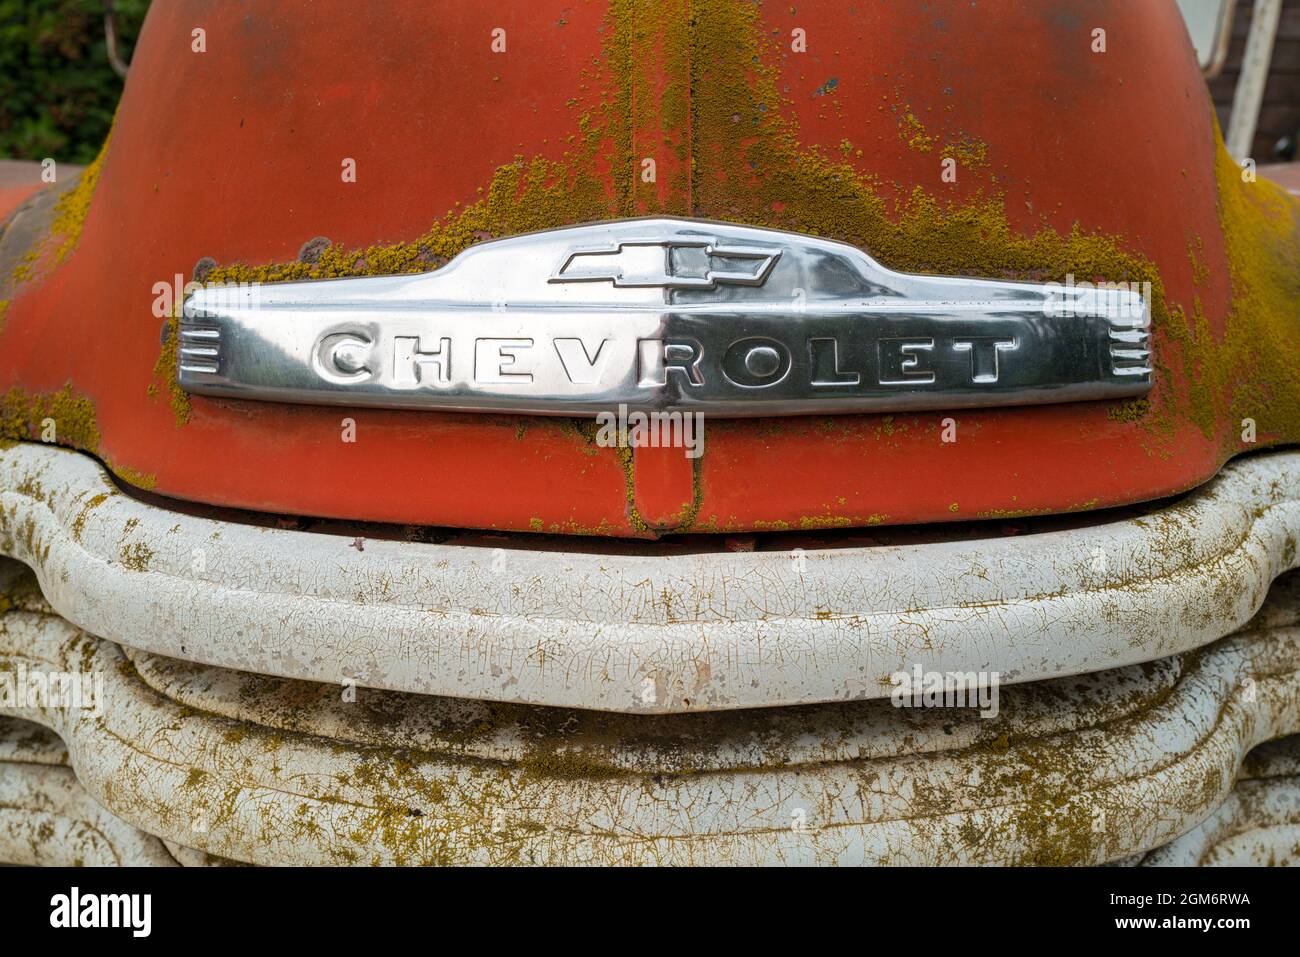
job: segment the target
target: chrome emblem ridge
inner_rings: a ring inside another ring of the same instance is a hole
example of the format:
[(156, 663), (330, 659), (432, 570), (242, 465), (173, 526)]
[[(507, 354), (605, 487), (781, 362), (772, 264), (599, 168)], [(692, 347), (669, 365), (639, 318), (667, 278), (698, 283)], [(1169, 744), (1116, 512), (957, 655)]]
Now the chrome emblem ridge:
[[(721, 284), (762, 286), (781, 253), (779, 249), (719, 245), (715, 240), (701, 239), (692, 241), (621, 241), (605, 248), (575, 250), (569, 254), (549, 281), (553, 283), (610, 281), (615, 288), (712, 289)], [(728, 267), (714, 268), (719, 261), (737, 263)]]
[(856, 247), (808, 236), (720, 223), (660, 218), (578, 226), (484, 243), (466, 250), (440, 270), (420, 275), (278, 283), (252, 288), (207, 287), (186, 299), (180, 326), (178, 382), (195, 394), (303, 403), (544, 414), (585, 415), (625, 408), (748, 416), (999, 406), (1132, 397), (1151, 389), (1149, 297), (1126, 287), (1024, 283), (904, 274), (886, 269)]

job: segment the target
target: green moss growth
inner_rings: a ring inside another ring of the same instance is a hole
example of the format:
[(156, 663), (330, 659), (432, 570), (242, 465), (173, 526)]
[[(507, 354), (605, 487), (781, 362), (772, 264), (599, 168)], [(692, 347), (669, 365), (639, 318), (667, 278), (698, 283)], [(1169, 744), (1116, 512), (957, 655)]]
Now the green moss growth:
[(17, 442), (44, 441), (48, 420), (53, 424), (54, 443), (90, 453), (100, 458), (111, 472), (127, 483), (146, 490), (156, 486), (155, 476), (109, 461), (101, 449), (101, 438), (93, 402), (86, 396), (74, 391), (70, 383), (58, 391), (30, 394), (15, 386), (0, 398), (0, 447), (8, 447)]
[[(1120, 237), (1085, 230), (1077, 223), (1063, 233), (1044, 225), (1028, 233), (1011, 228), (1003, 194), (982, 192), (958, 202), (920, 189), (887, 200), (878, 179), (848, 163), (852, 147), (833, 157), (803, 143), (778, 86), (779, 38), (765, 30), (759, 5), (736, 0), (695, 0), (687, 12), (680, 0), (656, 0), (651, 5), (615, 0), (607, 17), (605, 54), (593, 63), (582, 99), (571, 100), (577, 132), (561, 160), (519, 157), (498, 168), (473, 203), (452, 209), (415, 239), (352, 249), (330, 244), (313, 263), (221, 264), (207, 276), (211, 282), (257, 282), (421, 272), (436, 268), (472, 244), (497, 237), (656, 210), (830, 237), (864, 248), (890, 268), (910, 272), (1052, 282), (1072, 273), (1078, 281), (1150, 283), (1157, 349), (1157, 389), (1150, 398), (1113, 406), (1106, 416), (1152, 436), (1151, 454), (1169, 454), (1170, 441), (1190, 423), (1221, 446), (1223, 457), (1239, 450), (1236, 432), (1221, 425), (1236, 418), (1255, 418), (1263, 443), (1300, 440), (1300, 382), (1293, 358), (1300, 349), (1294, 304), (1300, 297), (1300, 228), (1296, 202), (1266, 182), (1242, 184), (1240, 171), (1220, 148), (1218, 176), (1219, 204), (1232, 273), (1233, 307), (1224, 334), (1215, 336), (1199, 302), (1170, 302), (1158, 268)], [(664, 190), (646, 188), (633, 173), (646, 122), (658, 114), (660, 141), (689, 161)], [(966, 136), (943, 144), (928, 134), (906, 104), (899, 104), (900, 134), (912, 148), (957, 158), (968, 169), (987, 165), (987, 146)], [(616, 450), (627, 480), (627, 521), (638, 534), (657, 534), (635, 510), (635, 467), (629, 450)], [(170, 337), (154, 371), (153, 392), (174, 388), (174, 337)], [(717, 518), (700, 519), (698, 494), (672, 531), (713, 528)], [(1201, 242), (1194, 239), (1187, 250), (1196, 282), (1208, 275)], [(188, 398), (178, 389), (170, 395), (178, 425), (189, 419)], [(885, 422), (874, 436), (857, 429), (853, 441), (893, 439), (896, 428)], [(689, 118), (689, 152), (674, 137), (681, 119)], [(715, 428), (742, 433), (757, 426), (722, 421)], [(654, 75), (667, 78), (651, 99), (632, 95), (651, 89)]]
[(145, 392), (151, 397), (164, 393), (168, 396), (176, 427), (181, 427), (189, 421), (191, 414), (191, 406), (189, 394), (177, 382), (177, 352), (179, 340), (177, 319), (168, 319), (166, 333), (162, 348), (152, 370), (152, 380)]
[(89, 513), (99, 506), (110, 497), (106, 492), (95, 495), (88, 499), (72, 522), (71, 529), (74, 540), (80, 541)]
[(135, 543), (125, 544), (120, 548), (119, 560), (124, 567), (134, 571), (147, 571), (154, 553), (150, 547), (140, 541)]
[(89, 399), (74, 392), (70, 384), (56, 392), (31, 395), (16, 387), (10, 389), (0, 400), (0, 436), (17, 441), (40, 440), (46, 418), (53, 421), (57, 443), (94, 452), (99, 449), (100, 435), (96, 421), (94, 406)]
[(51, 265), (57, 266), (75, 249), (85, 223), (111, 139), (111, 131), (95, 160), (84, 169), (77, 184), (62, 195), (55, 204), (54, 217), (50, 229), (50, 236), (58, 242), (53, 252)]
[(1131, 422), (1139, 420), (1150, 411), (1150, 401), (1144, 397), (1115, 405), (1109, 409), (1107, 415), (1110, 420), (1120, 422)]

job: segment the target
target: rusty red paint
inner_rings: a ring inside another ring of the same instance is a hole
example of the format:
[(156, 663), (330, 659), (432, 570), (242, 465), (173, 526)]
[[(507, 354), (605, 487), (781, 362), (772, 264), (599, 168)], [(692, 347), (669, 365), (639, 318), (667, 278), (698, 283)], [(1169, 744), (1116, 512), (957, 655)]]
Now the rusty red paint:
[[(497, 167), (519, 156), (561, 160), (579, 119), (572, 98), (591, 95), (589, 68), (603, 53), (606, 9), (600, 3), (501, 5), (407, 2), (371, 5), (295, 0), (255, 9), (182, 0), (155, 6), (139, 45), (96, 195), (75, 253), (46, 281), (27, 284), (12, 302), (0, 344), (0, 385), (38, 393), (71, 384), (96, 405), (104, 458), (154, 477), (159, 494), (263, 511), (467, 527), (644, 535), (691, 515), (702, 528), (733, 529), (948, 520), (992, 512), (1059, 511), (1152, 499), (1202, 483), (1222, 464), (1221, 443), (1185, 427), (1164, 456), (1150, 454), (1143, 431), (1095, 404), (956, 413), (961, 442), (937, 441), (942, 415), (710, 422), (699, 466), (663, 450), (638, 450), (631, 489), (620, 456), (556, 421), (495, 416), (329, 409), (195, 399), (190, 423), (177, 428), (166, 402), (145, 395), (158, 354), (159, 321), (150, 312), (153, 283), (190, 272), (200, 257), (256, 263), (293, 259), (305, 241), (320, 235), (351, 247), (413, 238), (450, 210), (475, 201)], [(799, 5), (796, 19), (812, 39), (808, 54), (782, 56), (779, 77), (804, 141), (834, 154), (846, 138), (862, 150), (848, 158), (887, 193), (924, 189), (966, 199), (997, 184), (1015, 229), (1082, 227), (1114, 235), (1158, 265), (1171, 298), (1189, 300), (1194, 282), (1186, 244), (1198, 237), (1212, 269), (1195, 291), (1216, 329), (1228, 314), (1228, 273), (1215, 204), (1214, 139), (1204, 88), (1173, 4), (1080, 3), (983, 5), (939, 2), (846, 7)], [(699, 129), (666, 131), (654, 190), (636, 190), (632, 210), (690, 210), (690, 182), (710, 173)], [(902, 100), (931, 133), (965, 133), (987, 145), (987, 168), (950, 186), (939, 182), (937, 153), (918, 152), (899, 138), (896, 113), (877, 107)], [(653, 149), (667, 81), (639, 91), (631, 125), (633, 154)], [(786, 36), (794, 21), (788, 7), (765, 6), (765, 28)], [(1110, 31), (1105, 58), (1087, 55), (1093, 21)], [(509, 55), (489, 50), (494, 27), (507, 29)], [(207, 30), (207, 54), (189, 52), (194, 27)], [(357, 183), (341, 183), (340, 161), (357, 160)], [(339, 441), (344, 416), (357, 420), (357, 442)], [(685, 142), (696, 149), (683, 163), (671, 147)], [(646, 48), (665, 63), (661, 37)]]

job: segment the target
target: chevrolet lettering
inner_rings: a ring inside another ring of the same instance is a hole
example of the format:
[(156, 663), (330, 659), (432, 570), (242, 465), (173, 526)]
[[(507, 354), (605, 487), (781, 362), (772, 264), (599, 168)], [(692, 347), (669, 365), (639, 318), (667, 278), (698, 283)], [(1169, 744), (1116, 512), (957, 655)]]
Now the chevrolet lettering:
[(501, 240), (471, 248), (439, 271), (423, 275), (275, 284), (251, 289), (208, 288), (188, 298), (181, 328), (179, 383), (193, 393), (307, 403), (564, 414), (591, 413), (617, 408), (688, 409), (731, 416), (1033, 404), (1141, 395), (1150, 388), (1147, 301), (1137, 291), (910, 275), (888, 271), (855, 247), (811, 237), (715, 223), (653, 218), (583, 226)]

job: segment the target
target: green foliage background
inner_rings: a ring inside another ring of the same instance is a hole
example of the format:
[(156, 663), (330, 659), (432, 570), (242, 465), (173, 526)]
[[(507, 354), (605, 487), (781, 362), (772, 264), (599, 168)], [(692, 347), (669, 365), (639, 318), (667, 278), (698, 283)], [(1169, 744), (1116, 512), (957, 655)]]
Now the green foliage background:
[[(113, 71), (107, 56), (104, 23), (104, 0), (0, 0), (0, 158), (39, 160), (49, 156), (63, 162), (84, 164), (94, 159), (108, 131), (124, 81)], [(150, 0), (114, 0), (114, 18), (119, 56), (128, 64)]]

